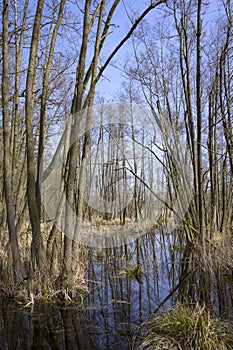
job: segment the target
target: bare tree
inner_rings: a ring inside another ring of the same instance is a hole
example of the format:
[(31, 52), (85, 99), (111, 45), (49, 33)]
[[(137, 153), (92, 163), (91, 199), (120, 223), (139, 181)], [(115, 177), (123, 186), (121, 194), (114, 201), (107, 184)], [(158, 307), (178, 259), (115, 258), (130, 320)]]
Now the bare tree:
[[(84, 142), (82, 151), (79, 175), (78, 181), (76, 178), (76, 163), (79, 152), (79, 141), (71, 142), (71, 146), (68, 157), (69, 163), (67, 186), (67, 200), (69, 204), (77, 207), (77, 215), (78, 219), (76, 225), (75, 234), (78, 234), (79, 228), (79, 222), (83, 215), (84, 201), (83, 197), (84, 185), (84, 172), (86, 168), (86, 158), (90, 145), (90, 130), (92, 114), (92, 109), (96, 85), (113, 58), (124, 44), (130, 37), (139, 24), (148, 13), (156, 7), (166, 1), (159, 1), (152, 3), (146, 9), (135, 21), (132, 25), (129, 31), (109, 55), (99, 70), (97, 70), (99, 57), (110, 28), (113, 15), (119, 3), (119, 0), (113, 1), (108, 11), (106, 2), (102, 1), (95, 6), (91, 13), (91, 5), (94, 5), (91, 0), (86, 0), (83, 21), (83, 30), (82, 41), (77, 68), (75, 92), (72, 107), (72, 112), (74, 116), (74, 126), (71, 135), (73, 141), (78, 129), (80, 121), (78, 112), (87, 107), (86, 131), (84, 137)], [(71, 269), (72, 253), (72, 240), (74, 237), (73, 227), (74, 223), (71, 216), (70, 210), (67, 210), (66, 217), (66, 233), (64, 245), (64, 260), (65, 270), (69, 273)], [(96, 24), (96, 31), (94, 51), (92, 61), (86, 69), (87, 51), (91, 30)], [(78, 199), (75, 205), (74, 200), (75, 196), (74, 185), (77, 180), (78, 184), (78, 191), (77, 195)], [(90, 87), (87, 89), (88, 83), (90, 83)]]
[(197, 32), (196, 55), (197, 55), (196, 62), (196, 96), (197, 130), (196, 135), (197, 133), (197, 183), (198, 193), (197, 191), (198, 197), (198, 209), (199, 233), (201, 237), (203, 245), (204, 247), (205, 241), (205, 234), (203, 218), (203, 182), (202, 159), (202, 102), (201, 79), (201, 45), (202, 23), (201, 13), (202, 7), (202, 2), (203, 1), (199, 0), (197, 7)]
[(36, 191), (36, 163), (34, 153), (35, 149), (35, 145), (33, 129), (34, 94), (34, 90), (36, 78), (37, 55), (41, 24), (44, 2), (43, 0), (38, 0), (34, 22), (31, 42), (30, 53), (26, 85), (25, 114), (26, 136), (27, 167), (27, 191), (30, 220), (32, 227), (32, 231), (33, 241), (32, 245), (33, 253), (35, 259), (34, 263), (36, 262), (38, 266), (42, 266), (44, 263), (44, 247), (40, 227), (40, 209), (37, 202)]
[(4, 187), (5, 197), (7, 212), (7, 220), (13, 260), (13, 272), (16, 283), (22, 280), (22, 273), (21, 260), (19, 250), (17, 234), (15, 222), (15, 214), (13, 204), (12, 192), (11, 179), (11, 162), (10, 143), (9, 120), (9, 75), (8, 62), (9, 58), (8, 53), (8, 29), (9, 25), (8, 18), (8, 0), (4, 0), (3, 7), (3, 15), (2, 19), (3, 31), (3, 46), (2, 50), (3, 60), (2, 87), (2, 91), (3, 133), (4, 161)]

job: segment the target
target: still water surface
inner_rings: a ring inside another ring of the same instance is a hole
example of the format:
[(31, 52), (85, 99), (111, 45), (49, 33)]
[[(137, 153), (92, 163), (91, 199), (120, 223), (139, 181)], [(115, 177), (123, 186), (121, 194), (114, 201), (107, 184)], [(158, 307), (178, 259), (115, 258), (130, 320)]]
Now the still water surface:
[[(116, 248), (99, 251), (94, 249), (90, 251), (87, 266), (87, 280), (89, 291), (85, 298), (83, 310), (70, 305), (62, 308), (56, 305), (36, 305), (33, 310), (29, 308), (20, 308), (13, 305), (0, 305), (0, 348), (5, 350), (30, 349), (86, 350), (127, 350), (131, 349), (133, 336), (139, 324), (149, 317), (177, 284), (184, 248), (178, 236), (172, 235), (150, 234), (145, 236), (139, 242), (133, 242), (126, 247)], [(141, 276), (128, 276), (124, 272), (125, 266), (136, 266), (140, 262), (143, 272)], [(173, 303), (177, 297), (176, 291), (162, 307), (167, 307)]]

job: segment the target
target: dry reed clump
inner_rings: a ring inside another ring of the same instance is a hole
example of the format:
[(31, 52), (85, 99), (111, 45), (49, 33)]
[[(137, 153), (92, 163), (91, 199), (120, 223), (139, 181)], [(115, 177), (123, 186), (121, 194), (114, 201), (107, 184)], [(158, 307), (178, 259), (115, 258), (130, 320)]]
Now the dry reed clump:
[[(0, 298), (5, 299), (13, 300), (24, 304), (31, 305), (35, 302), (40, 301), (52, 302), (69, 301), (82, 304), (83, 296), (88, 293), (86, 281), (86, 262), (87, 250), (81, 246), (76, 247), (74, 256), (72, 260), (72, 270), (70, 274), (68, 282), (62, 280), (62, 265), (63, 261), (60, 253), (62, 249), (62, 242), (56, 253), (50, 259), (46, 260), (45, 265), (39, 270), (34, 270), (32, 265), (31, 252), (31, 231), (29, 229), (19, 234), (19, 244), (22, 266), (23, 280), (16, 283), (14, 280), (12, 265), (11, 247), (8, 237), (8, 231), (0, 231)], [(46, 240), (48, 236), (50, 222), (48, 225), (42, 225), (43, 231), (44, 245), (46, 245)], [(51, 267), (52, 260), (52, 269)]]
[(229, 236), (227, 236), (221, 240), (217, 245), (215, 249), (214, 256), (214, 262), (215, 266), (219, 268), (219, 267), (224, 269), (225, 273), (229, 273), (231, 276), (233, 269), (233, 238)]
[(212, 318), (209, 311), (205, 307), (198, 304), (194, 305), (190, 305), (178, 304), (162, 314), (159, 317), (155, 317), (147, 322), (146, 325), (147, 330), (144, 338), (136, 350), (155, 350), (159, 349), (180, 350), (226, 350), (233, 349), (233, 324), (229, 321), (223, 321), (219, 319)]
[(219, 271), (223, 272), (227, 275), (232, 275), (233, 267), (233, 238), (229, 235), (221, 235), (217, 233), (212, 240), (206, 240), (204, 248), (200, 242), (196, 242), (192, 251), (192, 256), (194, 261), (198, 262), (198, 264), (202, 271), (206, 272)]

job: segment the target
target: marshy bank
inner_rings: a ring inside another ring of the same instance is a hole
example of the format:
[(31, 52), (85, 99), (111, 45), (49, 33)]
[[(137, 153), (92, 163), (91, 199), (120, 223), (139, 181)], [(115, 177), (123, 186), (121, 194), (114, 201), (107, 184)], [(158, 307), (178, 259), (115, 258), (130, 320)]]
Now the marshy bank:
[[(87, 248), (85, 258), (85, 286), (77, 303), (77, 295), (72, 299), (72, 293), (63, 289), (56, 291), (58, 298), (42, 295), (40, 290), (37, 295), (34, 289), (28, 291), (28, 300), (23, 301), (19, 304), (4, 300), (1, 304), (0, 329), (1, 349), (97, 349), (123, 349), (127, 350), (139, 346), (141, 326), (147, 319), (159, 315), (177, 303), (199, 303), (200, 308), (204, 305), (210, 316), (214, 318), (218, 317), (223, 320), (233, 320), (233, 297), (232, 256), (231, 241), (229, 237), (221, 240), (216, 239), (210, 244), (206, 244), (204, 253), (198, 243), (192, 246), (186, 244), (184, 235), (178, 231), (171, 234), (152, 232), (127, 245), (116, 248)], [(34, 296), (34, 304), (30, 302), (30, 294), (33, 290)]]
[[(144, 335), (147, 330), (140, 326), (153, 315), (157, 317), (175, 305), (198, 305), (206, 310), (204, 317), (232, 321), (233, 221), (233, 124), (232, 119), (233, 63), (233, 2), (228, 0), (210, 1), (122, 1), (118, 0), (50, 1), (15, 1), (3, 0), (1, 8), (2, 31), (1, 36), (1, 67), (0, 184), (0, 299), (2, 303), (0, 311), (0, 346), (4, 349), (128, 349), (141, 343), (134, 339), (140, 329)], [(171, 336), (167, 328), (163, 335)]]
[(233, 324), (228, 320), (222, 320), (212, 316), (209, 310), (203, 305), (197, 304), (177, 304), (159, 316), (151, 318), (149, 321), (145, 322), (143, 326), (146, 331), (146, 333), (140, 335), (141, 342), (137, 350), (155, 350), (159, 349), (180, 350), (229, 350), (233, 349)]

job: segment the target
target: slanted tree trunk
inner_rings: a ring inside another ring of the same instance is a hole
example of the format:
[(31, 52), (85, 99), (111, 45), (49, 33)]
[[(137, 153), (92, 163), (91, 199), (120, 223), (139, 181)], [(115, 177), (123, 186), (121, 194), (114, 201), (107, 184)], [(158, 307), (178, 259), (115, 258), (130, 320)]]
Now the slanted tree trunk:
[[(107, 9), (106, 1), (103, 0), (97, 4), (91, 0), (85, 0), (85, 6), (83, 24), (83, 31), (82, 42), (77, 69), (75, 94), (73, 99), (72, 112), (74, 116), (74, 123), (71, 135), (71, 146), (68, 158), (68, 175), (66, 196), (67, 202), (77, 210), (77, 219), (74, 233), (74, 222), (76, 219), (68, 208), (66, 215), (66, 222), (65, 224), (66, 232), (64, 244), (64, 277), (71, 271), (72, 251), (72, 242), (75, 233), (77, 239), (78, 231), (78, 221), (82, 219), (84, 206), (83, 203), (83, 184), (85, 180), (84, 175), (84, 170), (86, 166), (86, 156), (90, 146), (90, 141), (89, 128), (91, 124), (91, 111), (94, 99), (95, 89), (96, 85), (113, 58), (124, 44), (130, 38), (134, 31), (147, 14), (157, 6), (167, 1), (161, 0), (150, 4), (145, 10), (135, 21), (128, 32), (109, 55), (98, 71), (98, 66), (99, 56), (110, 29), (112, 17), (120, 1), (121, 0), (114, 0), (104, 20), (103, 16)], [(82, 156), (78, 181), (77, 180), (77, 161), (79, 154), (79, 143), (77, 140), (74, 142), (79, 125), (79, 117), (78, 112), (88, 107), (86, 123), (86, 131), (82, 152)], [(96, 34), (94, 51), (92, 60), (85, 74), (87, 52), (91, 30), (96, 24)], [(75, 184), (78, 183), (78, 200), (75, 204)], [(91, 5), (95, 7), (91, 15)]]
[[(82, 43), (80, 52), (79, 61), (77, 68), (76, 85), (72, 108), (72, 113), (74, 117), (74, 125), (71, 132), (71, 145), (68, 156), (68, 167), (69, 165), (66, 193), (68, 205), (73, 207), (74, 211), (75, 202), (74, 201), (75, 191), (76, 171), (79, 147), (79, 143), (77, 139), (72, 145), (72, 140), (75, 139), (76, 133), (78, 129), (79, 120), (76, 119), (79, 118), (78, 112), (82, 110), (83, 88), (83, 83), (85, 71), (86, 58), (88, 41), (89, 29), (90, 8), (91, 4), (91, 0), (87, 0), (85, 3), (85, 8), (83, 24), (83, 30)], [(64, 266), (63, 277), (67, 277), (71, 271), (72, 253), (72, 246), (74, 227), (74, 222), (71, 211), (66, 207), (65, 239), (64, 244)]]
[[(64, 8), (66, 0), (61, 0), (59, 10), (58, 18), (55, 25), (53, 31), (51, 25), (51, 34), (52, 38), (50, 43), (47, 43), (48, 51), (45, 63), (43, 81), (42, 93), (41, 98), (40, 121), (39, 143), (38, 150), (37, 170), (36, 193), (38, 204), (39, 218), (41, 218), (41, 207), (40, 184), (41, 179), (39, 175), (43, 173), (42, 160), (45, 145), (46, 129), (46, 124), (47, 112), (46, 110), (48, 94), (49, 86), (49, 78), (51, 70), (54, 53), (57, 36), (60, 25), (62, 20)], [(51, 39), (49, 34), (48, 41)]]

